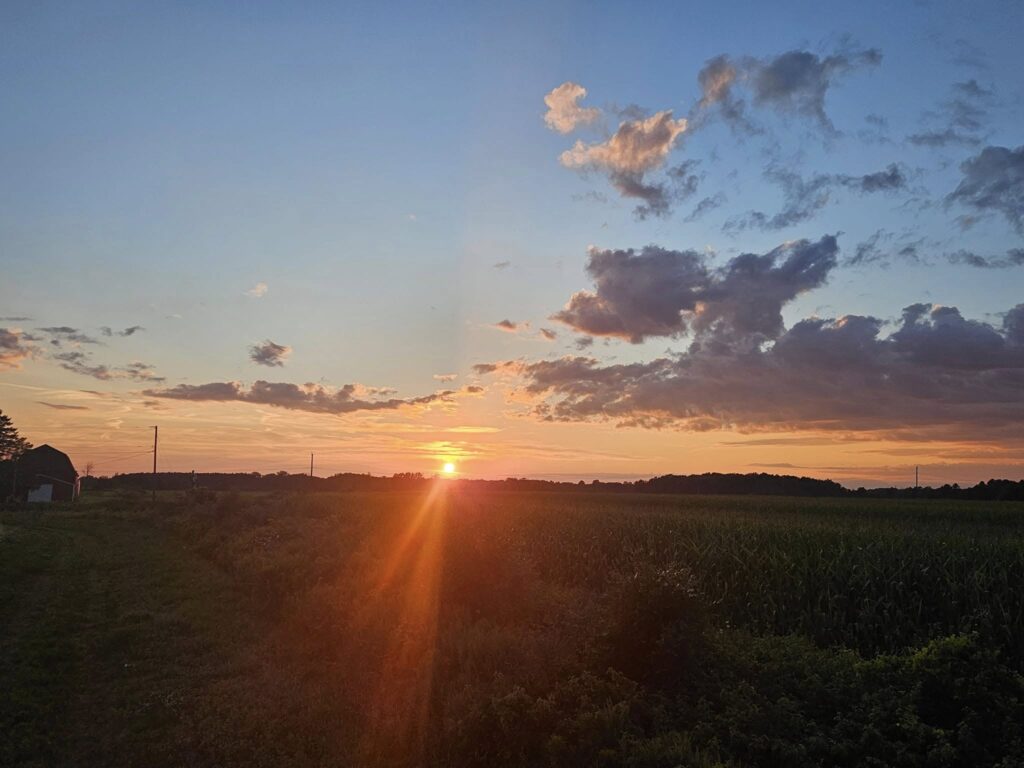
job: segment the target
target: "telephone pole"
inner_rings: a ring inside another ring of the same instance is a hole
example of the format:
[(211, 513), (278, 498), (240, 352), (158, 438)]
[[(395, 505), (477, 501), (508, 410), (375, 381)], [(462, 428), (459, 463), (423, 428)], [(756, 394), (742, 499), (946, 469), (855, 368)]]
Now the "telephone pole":
[(314, 459), (314, 455), (311, 451), (310, 458), (310, 477), (312, 478), (314, 475), (313, 463)]
[(157, 469), (158, 432), (158, 426), (153, 425), (154, 430), (153, 465), (152, 476), (153, 474), (152, 495), (152, 500), (155, 504), (156, 499), (157, 477), (156, 479)]
[(919, 466), (915, 466), (915, 488), (919, 488)]

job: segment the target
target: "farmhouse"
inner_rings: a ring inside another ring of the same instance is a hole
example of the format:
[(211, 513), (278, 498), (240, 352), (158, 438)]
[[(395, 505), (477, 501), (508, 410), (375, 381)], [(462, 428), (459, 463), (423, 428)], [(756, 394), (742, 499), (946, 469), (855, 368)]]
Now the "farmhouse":
[(23, 453), (17, 465), (17, 485), (19, 497), (28, 502), (45, 502), (70, 501), (77, 498), (79, 490), (79, 481), (78, 474), (68, 456), (49, 445), (45, 444)]

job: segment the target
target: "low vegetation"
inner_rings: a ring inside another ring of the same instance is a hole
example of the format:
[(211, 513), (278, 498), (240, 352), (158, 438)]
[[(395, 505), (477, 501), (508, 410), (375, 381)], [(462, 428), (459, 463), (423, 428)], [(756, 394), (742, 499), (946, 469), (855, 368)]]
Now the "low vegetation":
[(440, 481), (425, 491), (330, 494), (166, 494), (153, 506), (144, 495), (116, 494), (63, 511), (10, 510), (0, 517), (0, 691), (0, 764), (22, 765), (737, 766), (1019, 766), (1024, 760), (1024, 509), (1016, 503), (473, 491)]

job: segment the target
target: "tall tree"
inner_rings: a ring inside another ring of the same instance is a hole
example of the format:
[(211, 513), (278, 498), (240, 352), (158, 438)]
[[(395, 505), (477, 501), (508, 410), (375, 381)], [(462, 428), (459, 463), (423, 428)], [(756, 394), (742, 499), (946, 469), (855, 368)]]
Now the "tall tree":
[(0, 461), (16, 459), (24, 452), (32, 448), (31, 444), (19, 434), (10, 417), (5, 414), (0, 409)]

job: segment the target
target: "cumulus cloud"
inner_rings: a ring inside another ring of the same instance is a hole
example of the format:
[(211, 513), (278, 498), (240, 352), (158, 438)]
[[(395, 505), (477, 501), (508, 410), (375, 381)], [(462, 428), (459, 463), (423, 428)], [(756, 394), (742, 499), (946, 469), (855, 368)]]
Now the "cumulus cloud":
[(288, 346), (275, 343), (268, 339), (261, 343), (250, 346), (249, 353), (250, 359), (257, 364), (269, 367), (282, 367), (286, 359), (292, 352), (292, 348)]
[(981, 213), (1000, 212), (1020, 235), (1024, 235), (1024, 145), (1014, 149), (998, 146), (987, 146), (977, 155), (968, 159), (961, 165), (962, 179), (957, 188), (947, 196), (947, 202), (968, 206)]
[(957, 431), (978, 439), (1019, 434), (1024, 421), (1024, 303), (1005, 313), (1001, 326), (964, 318), (956, 308), (929, 304), (907, 306), (896, 331), (884, 337), (882, 318), (849, 315), (835, 319), (811, 318), (797, 323), (766, 348), (742, 349), (700, 346), (682, 354), (640, 363), (603, 365), (593, 358), (576, 356), (551, 361), (494, 363), (477, 368), (482, 373), (501, 371), (520, 375), (525, 393), (535, 399), (534, 413), (542, 419), (561, 421), (608, 420), (625, 425), (703, 430), (726, 428), (753, 431), (804, 429), (883, 432), (893, 436)]
[(740, 254), (718, 269), (711, 266), (707, 255), (694, 250), (676, 251), (649, 245), (640, 251), (590, 249), (586, 270), (596, 285), (593, 291), (578, 291), (553, 318), (586, 335), (619, 337), (638, 343), (651, 336), (679, 336), (691, 330), (700, 336), (714, 331), (720, 338), (745, 339), (752, 343), (777, 336), (782, 327), (781, 308), (802, 292), (822, 285), (837, 262), (838, 246), (835, 236), (825, 236), (816, 242), (802, 240), (786, 243), (765, 254)]
[[(670, 176), (667, 182), (653, 183), (645, 179), (646, 175), (661, 168), (681, 135), (686, 131), (688, 121), (684, 118), (674, 119), (672, 110), (664, 110), (648, 117), (623, 121), (608, 140), (589, 144), (578, 140), (573, 147), (560, 155), (560, 163), (567, 168), (582, 171), (595, 171), (604, 174), (622, 196), (643, 200), (637, 212), (640, 217), (668, 213), (679, 177)], [(681, 181), (684, 186), (689, 182), (685, 170)]]
[(548, 108), (544, 119), (549, 128), (563, 134), (570, 133), (580, 126), (592, 123), (600, 118), (600, 109), (583, 107), (579, 103), (587, 94), (586, 88), (573, 82), (565, 82), (545, 95), (544, 102)]
[(0, 368), (19, 368), (21, 361), (34, 355), (35, 349), (24, 332), (17, 328), (0, 328)]
[(408, 406), (421, 406), (439, 402), (451, 402), (457, 394), (476, 394), (483, 390), (477, 386), (460, 390), (446, 390), (420, 397), (404, 399), (400, 398), (373, 399), (360, 396), (360, 391), (370, 391), (355, 384), (348, 384), (336, 389), (313, 383), (299, 384), (258, 380), (247, 388), (238, 381), (208, 383), (199, 385), (182, 384), (169, 388), (145, 390), (143, 394), (151, 397), (191, 401), (242, 402), (316, 413), (340, 415), (360, 411), (393, 410)]
[(253, 287), (246, 291), (246, 295), (255, 298), (263, 298), (268, 292), (269, 288), (266, 282), (258, 282)]
[(697, 110), (699, 115), (715, 108), (733, 127), (749, 131), (755, 128), (747, 117), (746, 104), (740, 92), (749, 92), (755, 106), (771, 108), (779, 113), (801, 115), (813, 118), (827, 133), (834, 133), (835, 129), (825, 109), (825, 102), (829, 90), (841, 76), (855, 69), (880, 64), (882, 56), (878, 49), (853, 50), (822, 56), (803, 50), (789, 51), (774, 57), (761, 59), (750, 57), (733, 59), (726, 55), (720, 55), (708, 61), (697, 75), (702, 94)]

